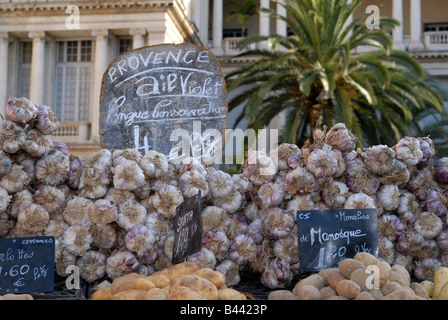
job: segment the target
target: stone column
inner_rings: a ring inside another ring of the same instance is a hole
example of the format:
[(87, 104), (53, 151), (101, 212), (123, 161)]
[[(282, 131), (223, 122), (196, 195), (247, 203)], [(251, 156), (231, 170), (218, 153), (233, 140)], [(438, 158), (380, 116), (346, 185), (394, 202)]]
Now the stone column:
[(154, 29), (148, 28), (147, 31), (147, 38), (146, 45), (154, 45), (161, 44), (165, 43), (165, 29)]
[(45, 32), (41, 31), (36, 32), (29, 32), (29, 38), (33, 38), (32, 53), (31, 67), (30, 84), (30, 95), (29, 99), (36, 105), (40, 105), (44, 104), (44, 95), (45, 73)]
[[(347, 19), (346, 24), (346, 26), (348, 26), (352, 23), (353, 19), (353, 15), (349, 15), (351, 16)], [(352, 0), (348, 0), (347, 2), (347, 6), (348, 5), (352, 4)], [(350, 31), (348, 35), (349, 38), (352, 34), (352, 31)]]
[(212, 43), (212, 50), (214, 54), (218, 56), (223, 54), (223, 49), (222, 45), (223, 39), (222, 30), (223, 32), (223, 0), (213, 0), (213, 19), (212, 38), (213, 36)]
[(395, 27), (393, 31), (393, 47), (396, 49), (401, 50), (405, 50), (405, 48), (403, 40), (403, 0), (393, 0), (393, 18), (397, 20), (400, 24), (401, 25)]
[(424, 49), (424, 46), (422, 42), (422, 32), (421, 9), (421, 0), (411, 0), (411, 4), (410, 13), (411, 13), (410, 22), (411, 31), (410, 40), (409, 51), (416, 51)]
[(8, 78), (8, 67), (9, 63), (8, 58), (8, 54), (9, 38), (7, 32), (1, 32), (0, 35), (0, 70), (3, 70), (0, 73), (0, 114), (6, 119), (5, 115), (5, 111), (6, 103), (9, 97), (7, 96)]
[(100, 108), (99, 110), (100, 102), (100, 94), (103, 75), (109, 63), (108, 58), (108, 29), (103, 29), (101, 30), (92, 30), (92, 34), (95, 38), (95, 53), (93, 85), (93, 90), (91, 104), (91, 141), (95, 143), (99, 143), (99, 128)]
[[(259, 16), (259, 35), (262, 36), (269, 36), (270, 32), (270, 20), (269, 15), (264, 13), (260, 13)], [(265, 8), (269, 9), (270, 7), (270, 0), (260, 0), (260, 8)], [(263, 42), (259, 42), (259, 46), (262, 48), (267, 48), (267, 43), (268, 42), (264, 41)]]
[[(287, 36), (287, 23), (279, 19), (277, 19), (276, 24), (276, 33), (282, 36)], [(279, 0), (279, 1), (276, 6), (277, 13), (281, 16), (284, 17), (286, 17), (287, 13), (287, 11), (285, 7), (281, 4), (284, 4), (284, 0)]]
[(130, 29), (130, 35), (134, 36), (133, 37), (133, 49), (145, 46), (145, 40), (144, 38), (147, 32), (146, 33), (146, 29), (142, 28), (140, 29)]

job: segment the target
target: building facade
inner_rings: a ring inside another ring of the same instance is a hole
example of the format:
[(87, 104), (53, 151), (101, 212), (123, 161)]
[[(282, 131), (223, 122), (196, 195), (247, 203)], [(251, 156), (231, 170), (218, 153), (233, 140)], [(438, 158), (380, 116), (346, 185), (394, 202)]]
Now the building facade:
[[(232, 56), (238, 53), (237, 42), (244, 37), (274, 33), (286, 35), (289, 31), (282, 21), (272, 19), (265, 15), (255, 14), (249, 17), (243, 33), (241, 24), (235, 19), (228, 18), (236, 8), (225, 0), (104, 0), (100, 1), (82, 0), (68, 1), (42, 0), (38, 1), (20, 0), (0, 0), (0, 112), (3, 116), (6, 102), (9, 96), (26, 96), (39, 105), (50, 105), (55, 111), (62, 126), (53, 138), (66, 142), (72, 153), (83, 155), (99, 149), (99, 100), (102, 76), (110, 62), (117, 56), (131, 49), (147, 45), (188, 42), (208, 47), (218, 58)], [(365, 0), (355, 15), (377, 8), (381, 16), (395, 17), (402, 25), (394, 30), (392, 36), (396, 48), (410, 52), (430, 74), (438, 78), (442, 86), (448, 91), (448, 1), (442, 0)], [(284, 8), (275, 2), (268, 0), (254, 0), (262, 7), (268, 7), (284, 15)], [(249, 61), (233, 58), (229, 63), (222, 64), (224, 73)], [(234, 114), (229, 115), (229, 127), (233, 126)], [(272, 126), (278, 126), (281, 119), (274, 119)], [(372, 50), (367, 47), (360, 50)]]

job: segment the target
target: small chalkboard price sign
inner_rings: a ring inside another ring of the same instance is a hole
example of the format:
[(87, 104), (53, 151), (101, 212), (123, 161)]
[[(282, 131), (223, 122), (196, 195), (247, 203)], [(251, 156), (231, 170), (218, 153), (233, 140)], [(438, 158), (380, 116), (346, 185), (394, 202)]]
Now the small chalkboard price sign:
[(189, 256), (201, 250), (202, 246), (202, 221), (201, 198), (201, 193), (200, 191), (194, 196), (186, 199), (182, 204), (178, 206), (176, 216), (174, 220), (174, 239), (172, 261), (173, 265), (183, 261)]
[(128, 51), (112, 61), (106, 70), (103, 77), (100, 96), (100, 131), (101, 147), (109, 149), (135, 149), (144, 154), (151, 149), (164, 154), (173, 162), (193, 157), (204, 162), (211, 162), (220, 155), (224, 144), (223, 140), (228, 123), (228, 111), (226, 87), (222, 70), (218, 61), (212, 52), (204, 47), (188, 43), (180, 44), (163, 44), (143, 47)]
[(6, 238), (0, 239), (0, 294), (17, 293), (50, 292), (54, 290), (54, 270), (55, 248), (55, 239), (51, 236), (39, 236), (37, 237)]
[(300, 261), (300, 268), (302, 272), (312, 272), (337, 266), (341, 260), (348, 258), (352, 258), (359, 252), (368, 252), (378, 257), (377, 209), (334, 209), (332, 210), (323, 210), (297, 211), (298, 246), (298, 250)]

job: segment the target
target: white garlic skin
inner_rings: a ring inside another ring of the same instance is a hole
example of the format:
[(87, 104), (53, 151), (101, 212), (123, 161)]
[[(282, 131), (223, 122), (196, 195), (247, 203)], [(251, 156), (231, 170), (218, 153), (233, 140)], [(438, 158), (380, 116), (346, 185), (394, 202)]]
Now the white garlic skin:
[(248, 263), (255, 258), (257, 251), (257, 246), (254, 241), (251, 237), (244, 234), (238, 234), (233, 240), (229, 247), (229, 258), (234, 262), (240, 265), (244, 265)]
[(241, 279), (239, 269), (239, 265), (228, 258), (223, 261), (216, 266), (216, 271), (218, 271), (222, 273), (225, 277), (226, 281), (225, 280), (225, 285), (229, 287), (232, 286), (236, 285), (239, 283)]
[(399, 141), (395, 147), (395, 150), (397, 158), (403, 161), (406, 165), (410, 166), (414, 166), (418, 164), (423, 158), (423, 153), (420, 148), (420, 143), (416, 138), (412, 137), (404, 137)]
[(125, 245), (128, 250), (133, 252), (137, 254), (137, 256), (142, 255), (147, 252), (154, 246), (155, 238), (152, 233), (150, 229), (143, 224), (139, 225), (135, 226), (128, 230), (125, 237)]
[(24, 171), (22, 166), (13, 163), (10, 170), (7, 175), (3, 176), (0, 180), (0, 187), (5, 189), (11, 194), (21, 191), (25, 186), (29, 184), (30, 180), (28, 174)]
[(360, 193), (355, 193), (349, 196), (345, 202), (344, 204), (344, 208), (347, 209), (354, 209), (371, 208), (376, 209), (376, 207), (374, 199), (365, 193), (359, 192)]
[(113, 184), (115, 188), (123, 190), (134, 191), (139, 187), (145, 184), (145, 180), (146, 178), (144, 172), (138, 164), (137, 162), (131, 160), (127, 160), (123, 158), (123, 161), (118, 165), (113, 168)]
[(443, 226), (443, 222), (440, 217), (439, 217), (434, 213), (426, 211), (420, 213), (414, 223), (414, 227), (416, 231), (423, 235), (424, 238), (429, 240), (435, 238), (442, 230)]
[(271, 239), (280, 239), (289, 236), (293, 229), (295, 224), (294, 218), (292, 216), (289, 211), (282, 210), (281, 208), (271, 208), (267, 213), (263, 221), (262, 228), (263, 232), (265, 236)]
[(176, 209), (184, 200), (182, 193), (179, 188), (168, 184), (166, 184), (156, 191), (156, 193), (151, 197), (151, 201), (152, 205), (159, 214), (166, 218), (171, 219), (175, 217), (176, 213)]
[(213, 252), (212, 251), (208, 249), (203, 247), (201, 250), (187, 257), (187, 261), (195, 262), (198, 266), (200, 268), (209, 268), (214, 269), (216, 265), (217, 261), (215, 256)]
[(6, 189), (0, 187), (0, 213), (1, 213), (5, 212), (8, 207), (8, 206), (11, 201), (12, 197), (13, 196), (9, 194)]
[(76, 264), (80, 269), (80, 274), (81, 278), (82, 278), (88, 282), (92, 283), (103, 278), (106, 273), (106, 266), (107, 256), (103, 253), (96, 251), (90, 250), (77, 260)]
[(379, 188), (377, 195), (379, 201), (384, 210), (389, 211), (391, 211), (396, 210), (400, 203), (400, 191), (397, 185), (384, 185)]
[(283, 186), (278, 183), (269, 182), (264, 184), (260, 186), (259, 190), (257, 192), (258, 196), (261, 201), (261, 209), (268, 209), (268, 208), (280, 205), (284, 199), (285, 193)]
[(32, 202), (31, 204), (27, 206), (19, 213), (17, 218), (17, 222), (23, 226), (24, 228), (32, 233), (36, 233), (41, 232), (47, 227), (49, 220), (49, 215), (47, 211), (41, 206)]
[(215, 171), (210, 173), (207, 178), (210, 190), (212, 197), (223, 197), (228, 195), (234, 188), (234, 183), (232, 178), (229, 174), (225, 172), (220, 170)]
[(330, 153), (320, 149), (314, 149), (308, 157), (306, 165), (307, 169), (317, 178), (330, 177), (334, 175), (338, 166), (338, 162), (336, 158), (331, 155)]
[(26, 97), (16, 98), (17, 97), (12, 97), (8, 99), (5, 111), (6, 118), (11, 121), (22, 124), (23, 125), (35, 119), (37, 115), (38, 110), (37, 106)]
[(65, 231), (62, 238), (62, 244), (65, 249), (69, 252), (77, 256), (81, 256), (85, 254), (93, 240), (91, 233), (89, 232), (89, 228), (81, 224), (76, 224), (78, 225), (73, 225), (68, 227)]
[(112, 254), (107, 258), (106, 265), (106, 272), (109, 278), (113, 280), (122, 276), (129, 273), (137, 272), (140, 266), (139, 262), (133, 253), (127, 250), (122, 251), (118, 251)]
[(118, 206), (118, 211), (117, 224), (122, 228), (127, 231), (133, 227), (142, 224), (146, 222), (147, 211), (146, 211), (145, 207), (135, 200), (126, 200), (128, 201), (121, 202)]

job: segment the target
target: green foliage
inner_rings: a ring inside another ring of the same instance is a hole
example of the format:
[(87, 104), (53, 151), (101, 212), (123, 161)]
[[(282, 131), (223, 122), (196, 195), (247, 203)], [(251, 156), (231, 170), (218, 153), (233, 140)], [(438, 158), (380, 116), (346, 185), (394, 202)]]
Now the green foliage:
[[(229, 110), (243, 106), (237, 121), (247, 118), (249, 127), (256, 130), (267, 126), (273, 117), (282, 112), (288, 114), (281, 141), (301, 145), (308, 139), (312, 139), (311, 132), (316, 127), (330, 126), (342, 121), (357, 136), (360, 145), (386, 144), (393, 145), (402, 137), (409, 134), (409, 126), (417, 112), (429, 109), (437, 113), (443, 110), (441, 97), (425, 81), (425, 72), (419, 63), (410, 54), (392, 49), (392, 41), (388, 32), (399, 23), (393, 19), (380, 17), (380, 29), (373, 29), (363, 23), (369, 14), (364, 14), (349, 21), (350, 17), (364, 0), (353, 0), (351, 4), (344, 0), (284, 0), (283, 5), (287, 11), (287, 17), (280, 16), (275, 11), (259, 9), (275, 18), (285, 21), (292, 34), (287, 36), (272, 34), (266, 37), (261, 36), (251, 37), (240, 42), (240, 48), (266, 40), (269, 46), (241, 52), (237, 57), (256, 57), (251, 63), (227, 74), (226, 78), (228, 92), (245, 87), (229, 101)], [(375, 47), (375, 51), (355, 54), (356, 49), (366, 45)]]

